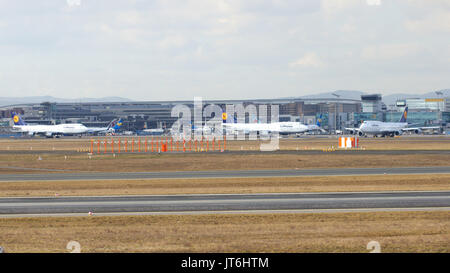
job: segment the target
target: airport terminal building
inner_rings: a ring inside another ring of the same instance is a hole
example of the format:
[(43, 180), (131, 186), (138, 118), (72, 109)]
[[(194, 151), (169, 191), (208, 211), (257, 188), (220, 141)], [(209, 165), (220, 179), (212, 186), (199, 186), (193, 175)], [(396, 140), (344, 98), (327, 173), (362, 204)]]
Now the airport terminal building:
[[(336, 98), (307, 99), (301, 98), (243, 100), (211, 100), (203, 101), (203, 107), (213, 104), (217, 105), (225, 111), (227, 105), (237, 105), (241, 103), (244, 107), (253, 104), (257, 109), (261, 105), (279, 105), (279, 121), (296, 121), (308, 124), (314, 124), (320, 119), (323, 128), (331, 132), (345, 128), (358, 126), (362, 121), (368, 120), (391, 121), (397, 122), (407, 104), (409, 108), (408, 122), (421, 125), (440, 125), (444, 127), (450, 123), (450, 98), (432, 99), (412, 99), (398, 100), (395, 106), (388, 107), (383, 103), (381, 94), (374, 94), (370, 95), (362, 95), (360, 100)], [(1, 120), (0, 127), (5, 129), (12, 110), (22, 115), (26, 122), (37, 124), (82, 123), (89, 127), (107, 126), (111, 120), (120, 117), (124, 120), (123, 131), (138, 131), (143, 129), (158, 128), (169, 129), (178, 118), (171, 115), (174, 106), (182, 104), (194, 109), (194, 101), (136, 101), (134, 102), (101, 102), (65, 103), (45, 102), (37, 104), (28, 104), (0, 107), (0, 114)], [(251, 122), (247, 116), (246, 122)]]

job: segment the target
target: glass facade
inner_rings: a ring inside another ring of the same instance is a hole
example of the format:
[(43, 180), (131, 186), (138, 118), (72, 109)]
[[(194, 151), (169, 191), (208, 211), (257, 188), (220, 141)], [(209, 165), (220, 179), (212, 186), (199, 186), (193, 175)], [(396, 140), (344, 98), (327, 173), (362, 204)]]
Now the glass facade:
[(445, 123), (450, 124), (450, 112), (442, 112), (442, 121)]
[(406, 105), (408, 106), (410, 110), (439, 111), (444, 111), (445, 105), (445, 100), (443, 99), (422, 99), (416, 98), (418, 99), (406, 99)]
[(354, 120), (355, 124), (360, 124), (364, 121), (383, 121), (383, 117), (382, 113), (376, 113), (373, 112), (369, 113), (354, 113)]
[[(438, 112), (413, 112), (409, 111), (407, 117), (407, 122), (409, 123), (421, 125), (425, 125), (436, 124), (440, 119), (440, 113)], [(403, 112), (388, 112), (390, 113), (385, 113), (385, 121), (388, 122), (397, 122), (401, 119), (402, 113)]]

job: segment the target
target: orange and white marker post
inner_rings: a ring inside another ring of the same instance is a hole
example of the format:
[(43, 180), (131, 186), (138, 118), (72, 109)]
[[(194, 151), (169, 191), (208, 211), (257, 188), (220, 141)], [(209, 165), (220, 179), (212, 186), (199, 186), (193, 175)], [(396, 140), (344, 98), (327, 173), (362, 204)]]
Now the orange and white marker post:
[(339, 148), (358, 148), (359, 144), (359, 139), (356, 137), (339, 137)]
[(223, 148), (225, 152), (226, 149), (226, 135), (224, 135)]
[(111, 150), (114, 155), (114, 140), (111, 136)]

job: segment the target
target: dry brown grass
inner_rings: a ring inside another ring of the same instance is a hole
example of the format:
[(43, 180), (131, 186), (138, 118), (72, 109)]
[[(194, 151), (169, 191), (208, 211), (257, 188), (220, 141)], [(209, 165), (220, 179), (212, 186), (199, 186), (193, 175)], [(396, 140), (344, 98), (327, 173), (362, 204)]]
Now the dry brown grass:
[(66, 247), (68, 242), (74, 240), (80, 243), (82, 252), (361, 252), (365, 253), (370, 252), (366, 248), (368, 242), (374, 240), (380, 243), (382, 252), (450, 252), (450, 211), (437, 212), (399, 212), (288, 214), (220, 215), (114, 216), (27, 218), (0, 218), (0, 241), (6, 252), (67, 252)]
[(19, 196), (53, 196), (57, 194), (61, 196), (139, 195), (168, 194), (204, 194), (267, 193), (296, 192), (339, 192), (362, 191), (417, 191), (450, 190), (450, 174), (446, 175), (384, 175), (362, 176), (338, 176), (331, 179), (327, 177), (295, 177), (261, 178), (191, 179), (159, 179), (137, 180), (85, 181), (61, 181), (39, 182), (0, 182), (0, 196), (8, 197)]
[[(65, 159), (64, 155), (52, 154), (40, 154), (42, 160), (37, 160), (39, 155), (20, 154), (10, 155), (0, 154), (0, 166), (53, 169), (77, 171), (122, 172), (143, 171), (188, 171), (211, 170), (229, 170), (262, 169), (329, 168), (387, 167), (434, 166), (449, 166), (450, 154), (408, 154), (392, 155), (376, 154), (372, 155), (364, 154), (339, 154), (333, 153), (307, 154), (216, 154), (196, 153), (198, 154), (164, 154), (160, 155), (140, 154), (121, 154), (114, 157), (110, 155), (93, 155), (90, 160), (88, 155), (84, 154), (70, 155)], [(0, 173), (21, 173), (21, 170), (4, 169), (0, 167)]]
[[(418, 137), (410, 136), (404, 136), (393, 138), (360, 138), (360, 146), (370, 150), (450, 150), (450, 138), (443, 136), (436, 136), (430, 137), (422, 136)], [(10, 150), (11, 151), (76, 151), (82, 149), (90, 149), (90, 142), (91, 138), (83, 138), (79, 139), (73, 138), (51, 139), (34, 138), (32, 139), (0, 139), (0, 151)], [(319, 137), (297, 138), (280, 139), (280, 150), (297, 150), (312, 149), (321, 150), (333, 146), (338, 147), (338, 136), (330, 136), (328, 137)], [(229, 137), (226, 146), (227, 150), (259, 150), (261, 141), (241, 141), (233, 140)], [(118, 141), (121, 140), (121, 151), (123, 152), (125, 148), (124, 140), (129, 140), (127, 147), (128, 151), (131, 151), (131, 142), (133, 138), (136, 142), (135, 151), (138, 151), (138, 137), (114, 137), (115, 145), (115, 152), (118, 152)], [(111, 137), (92, 137), (97, 142), (98, 140), (111, 142)], [(154, 151), (158, 150), (156, 142), (160, 142), (160, 137), (154, 137)], [(145, 151), (145, 137), (141, 137), (141, 150)], [(151, 151), (151, 137), (147, 137), (148, 151)], [(176, 150), (176, 142), (173, 142), (173, 149)], [(104, 150), (103, 142), (100, 147), (101, 151)], [(97, 151), (97, 144), (94, 144), (94, 151)], [(203, 148), (206, 149), (206, 140), (203, 144)], [(208, 149), (213, 150), (211, 142)], [(189, 151), (189, 143), (185, 145)], [(215, 148), (217, 150), (218, 146), (216, 141)], [(223, 148), (223, 142), (221, 142), (221, 148)], [(112, 150), (108, 145), (108, 151)], [(195, 145), (191, 144), (193, 150)], [(162, 141), (166, 141), (166, 136)], [(181, 143), (179, 147), (181, 152)]]

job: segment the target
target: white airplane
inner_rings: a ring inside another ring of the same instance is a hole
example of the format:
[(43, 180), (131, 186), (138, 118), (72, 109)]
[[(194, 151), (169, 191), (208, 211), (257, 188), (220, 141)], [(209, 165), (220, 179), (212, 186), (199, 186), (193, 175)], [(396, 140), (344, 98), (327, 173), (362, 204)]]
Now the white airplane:
[(107, 127), (87, 127), (88, 129), (88, 133), (98, 134), (99, 133), (113, 133), (117, 131), (122, 127), (123, 123), (122, 119), (113, 119)]
[(320, 127), (321, 123), (321, 119), (318, 119), (317, 124), (311, 125), (306, 125), (299, 122), (286, 122), (264, 123), (223, 123), (224, 128), (236, 132), (242, 132), (246, 133), (257, 132), (273, 132), (278, 133), (281, 135), (294, 134), (310, 132), (317, 131), (326, 132)]
[(151, 129), (144, 129), (141, 131), (151, 135), (162, 135), (164, 133), (164, 129), (160, 128), (155, 128)]
[(81, 124), (69, 124), (47, 125), (29, 125), (24, 122), (15, 112), (12, 112), (12, 116), (14, 123), (13, 130), (24, 133), (26, 133), (31, 136), (37, 135), (41, 135), (45, 136), (49, 138), (54, 137), (59, 137), (63, 135), (73, 135), (86, 133), (88, 132), (88, 128)]
[(413, 132), (419, 134), (422, 130), (431, 129), (439, 129), (439, 127), (420, 127), (414, 128), (408, 127), (407, 119), (408, 107), (406, 107), (399, 122), (392, 122), (370, 121), (365, 121), (361, 124), (359, 128), (344, 128), (351, 134), (358, 134), (359, 136), (372, 135), (376, 137), (379, 135), (383, 137), (388, 136), (392, 137), (401, 135), (405, 132)]

